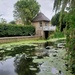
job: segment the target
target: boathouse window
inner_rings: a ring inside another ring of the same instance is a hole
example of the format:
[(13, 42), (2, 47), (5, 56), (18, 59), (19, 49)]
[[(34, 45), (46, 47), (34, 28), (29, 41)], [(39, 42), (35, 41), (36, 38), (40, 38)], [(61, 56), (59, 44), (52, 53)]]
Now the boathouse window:
[(40, 26), (41, 28), (42, 26), (42, 22), (39, 22)]
[(45, 26), (48, 26), (48, 22), (45, 22)]

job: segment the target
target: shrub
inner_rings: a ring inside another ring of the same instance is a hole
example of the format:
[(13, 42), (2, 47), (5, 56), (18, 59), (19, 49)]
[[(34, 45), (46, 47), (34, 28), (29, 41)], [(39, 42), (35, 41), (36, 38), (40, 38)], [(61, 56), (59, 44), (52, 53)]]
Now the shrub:
[(35, 28), (31, 25), (22, 26), (20, 25), (7, 24), (0, 24), (0, 37), (15, 36), (25, 36), (34, 35), (35, 33)]
[(52, 33), (50, 36), (50, 38), (60, 38), (65, 37), (64, 32), (60, 32), (59, 31)]

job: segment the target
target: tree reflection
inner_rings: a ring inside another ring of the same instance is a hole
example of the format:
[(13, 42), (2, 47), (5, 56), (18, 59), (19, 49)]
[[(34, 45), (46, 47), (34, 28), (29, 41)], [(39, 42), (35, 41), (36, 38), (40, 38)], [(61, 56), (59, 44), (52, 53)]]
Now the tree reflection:
[(17, 54), (25, 53), (29, 55), (30, 54), (35, 51), (35, 46), (23, 45), (19, 46), (17, 46), (13, 48), (11, 48), (13, 49), (9, 51), (9, 54), (8, 51), (6, 52), (7, 56), (15, 56)]
[(36, 75), (37, 72), (39, 72), (38, 64), (36, 63), (31, 62), (33, 61), (33, 58), (28, 57), (24, 54), (20, 56), (17, 56), (14, 61), (15, 63), (14, 62), (15, 67), (15, 71), (19, 74), (17, 75)]
[(48, 42), (44, 43), (44, 45), (45, 49), (47, 46), (53, 46), (54, 44), (54, 42)]
[(10, 56), (14, 57), (16, 54), (21, 54), (26, 53), (27, 55), (34, 56), (35, 54), (35, 46), (23, 45), (19, 46), (13, 47), (12, 48), (8, 48), (4, 47), (5, 48), (0, 48), (0, 60), (3, 60), (5, 57)]

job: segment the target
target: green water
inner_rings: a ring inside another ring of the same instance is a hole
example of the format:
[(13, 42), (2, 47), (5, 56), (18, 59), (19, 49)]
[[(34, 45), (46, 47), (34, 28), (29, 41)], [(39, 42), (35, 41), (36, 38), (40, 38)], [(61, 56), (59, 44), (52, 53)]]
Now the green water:
[[(57, 47), (58, 42), (47, 42), (45, 43), (34, 43), (26, 45), (22, 44), (21, 46), (20, 44), (18, 45), (2, 46), (0, 48), (0, 75), (73, 75), (70, 72), (72, 71), (68, 70), (69, 71), (65, 70), (68, 68), (65, 66), (65, 62), (67, 62), (67, 60), (65, 60), (65, 54), (66, 52), (65, 47), (61, 48)], [(61, 42), (60, 40), (59, 43)]]

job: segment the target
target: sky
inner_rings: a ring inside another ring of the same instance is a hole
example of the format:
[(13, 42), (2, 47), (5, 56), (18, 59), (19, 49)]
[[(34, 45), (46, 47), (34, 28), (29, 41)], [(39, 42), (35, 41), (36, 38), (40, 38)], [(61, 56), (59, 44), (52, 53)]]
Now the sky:
[[(18, 1), (16, 0), (0, 0), (0, 15), (3, 15), (1, 16), (0, 17), (1, 18), (7, 19), (5, 20), (8, 22), (9, 22), (13, 20), (14, 20), (13, 14), (14, 8), (14, 4)], [(41, 5), (40, 10), (43, 14), (51, 20), (51, 19), (54, 14), (53, 10), (53, 6), (54, 0), (37, 0), (37, 2)]]

